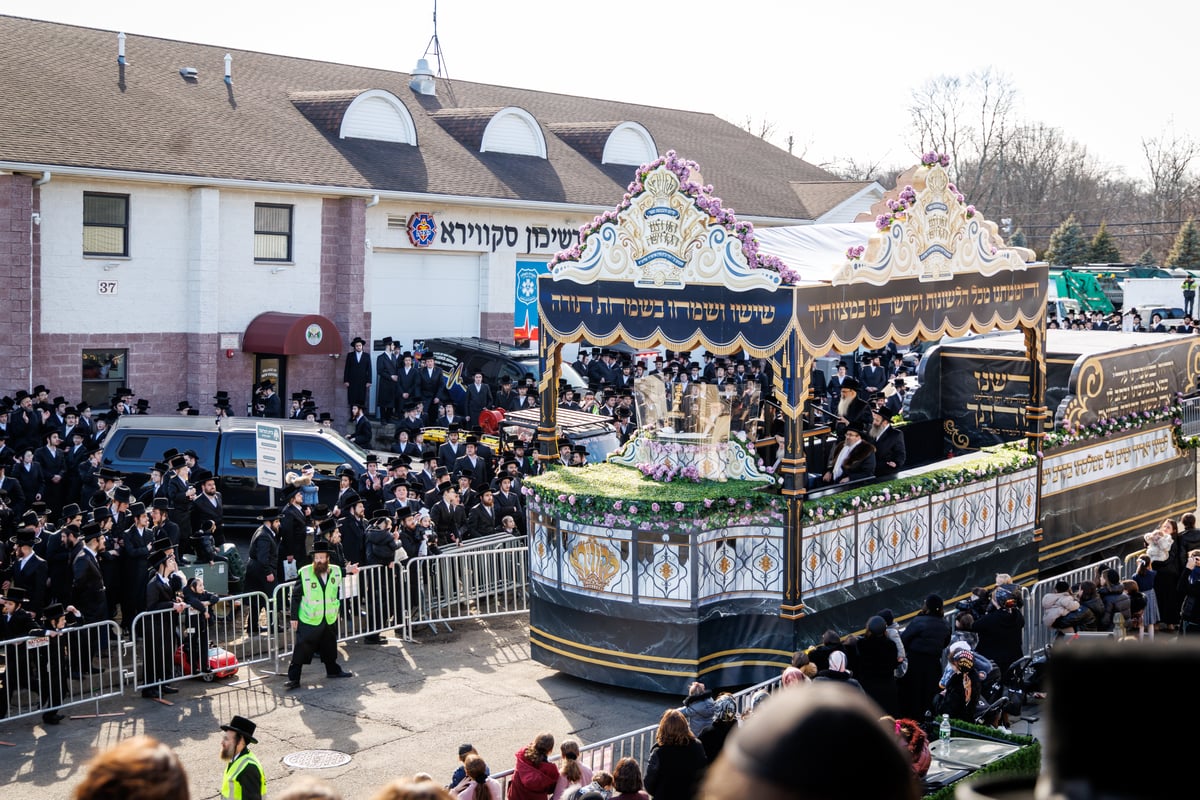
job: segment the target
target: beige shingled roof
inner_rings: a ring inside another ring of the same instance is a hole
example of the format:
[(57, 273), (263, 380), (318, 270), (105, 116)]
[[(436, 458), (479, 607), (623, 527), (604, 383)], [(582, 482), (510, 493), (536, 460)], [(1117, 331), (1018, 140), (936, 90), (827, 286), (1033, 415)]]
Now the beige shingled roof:
[[(604, 136), (620, 121), (638, 122), (648, 130), (663, 153), (670, 149), (698, 163), (724, 204), (742, 215), (804, 220), (854, 194), (862, 185), (847, 183), (711, 114), (458, 81), (438, 80), (438, 97), (416, 95), (408, 86), (410, 74), (127, 34), (127, 67), (117, 65), (117, 32), (0, 15), (0, 138), (0, 163), (74, 167), (332, 187), (366, 191), (390, 191), (601, 206), (615, 206), (634, 174), (630, 167), (600, 164)], [(342, 113), (359, 93), (373, 89), (390, 91), (409, 109), (420, 146), (338, 137)], [(483, 127), (494, 110), (512, 106), (527, 110), (543, 126), (548, 159), (477, 151)], [(223, 83), (223, 56), (232, 55), (232, 87)], [(180, 67), (196, 67), (197, 79), (184, 80)]]

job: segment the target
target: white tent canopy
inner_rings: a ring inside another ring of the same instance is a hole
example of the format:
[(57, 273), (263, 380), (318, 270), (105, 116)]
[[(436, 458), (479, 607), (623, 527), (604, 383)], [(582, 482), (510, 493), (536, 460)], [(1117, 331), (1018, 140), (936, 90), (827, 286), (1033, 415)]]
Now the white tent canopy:
[(874, 221), (855, 223), (822, 224), (765, 228), (756, 228), (754, 234), (759, 244), (759, 252), (779, 257), (787, 266), (800, 273), (799, 284), (815, 282), (830, 283), (834, 271), (847, 263), (846, 250), (851, 247), (866, 245), (870, 236), (877, 232)]

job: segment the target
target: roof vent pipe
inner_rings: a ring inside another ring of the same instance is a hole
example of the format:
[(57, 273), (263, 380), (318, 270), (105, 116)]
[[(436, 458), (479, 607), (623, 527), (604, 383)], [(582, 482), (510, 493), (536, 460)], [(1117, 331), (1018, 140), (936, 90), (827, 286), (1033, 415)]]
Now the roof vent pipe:
[(430, 68), (427, 60), (423, 58), (418, 60), (417, 64), (411, 73), (412, 77), (409, 86), (415, 92), (422, 95), (432, 96), (436, 96), (436, 83), (434, 79), (434, 75)]
[(126, 65), (125, 45), (126, 39), (126, 34), (121, 31), (118, 35), (118, 57), (117, 61), (119, 65)]
[(232, 85), (231, 70), (231, 63), (232, 59), (230, 54), (227, 53), (224, 57), (224, 82), (228, 85)]

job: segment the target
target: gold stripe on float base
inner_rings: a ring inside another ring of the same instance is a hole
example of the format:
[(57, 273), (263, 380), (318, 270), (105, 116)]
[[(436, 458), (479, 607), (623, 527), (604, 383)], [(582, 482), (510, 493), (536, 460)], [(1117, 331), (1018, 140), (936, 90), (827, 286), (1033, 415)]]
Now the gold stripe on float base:
[(585, 657), (532, 639), (530, 643), (574, 661), (594, 664), (614, 669), (644, 673), (688, 677), (700, 673), (693, 671), (671, 670), (634, 665), (623, 664), (611, 661)]
[(530, 632), (562, 644), (591, 652), (607, 654), (630, 659), (650, 661), (654, 662), (687, 665), (695, 667), (700, 663), (695, 659), (680, 659), (642, 655), (588, 645), (550, 634), (531, 625)]
[[(759, 655), (764, 656), (777, 655), (789, 658), (793, 655), (792, 651), (757, 648), (740, 648), (721, 651), (707, 655), (699, 659), (681, 659), (629, 653), (623, 651), (601, 648), (572, 641), (546, 632), (530, 625), (531, 635), (536, 635), (559, 643), (566, 646), (597, 653), (605, 654), (628, 659), (670, 664), (677, 664), (695, 667), (705, 661), (710, 661), (717, 658), (734, 655)], [(562, 652), (544, 644), (540, 644), (557, 652)]]

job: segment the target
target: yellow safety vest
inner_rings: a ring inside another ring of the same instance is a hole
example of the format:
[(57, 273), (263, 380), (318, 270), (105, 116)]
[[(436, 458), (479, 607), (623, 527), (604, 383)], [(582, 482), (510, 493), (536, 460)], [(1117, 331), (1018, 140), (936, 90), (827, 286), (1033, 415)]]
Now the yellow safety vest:
[(230, 762), (225, 769), (220, 792), (223, 798), (232, 798), (236, 800), (242, 800), (242, 786), (236, 779), (246, 767), (252, 764), (257, 767), (260, 774), (260, 795), (266, 798), (266, 785), (265, 772), (261, 764), (255, 755), (246, 748), (241, 754)]
[(299, 584), (302, 594), (298, 612), (299, 621), (308, 625), (319, 625), (323, 620), (331, 625), (336, 623), (339, 611), (339, 589), (341, 581), (341, 569), (336, 565), (330, 565), (328, 580), (323, 588), (310, 563), (299, 569)]

